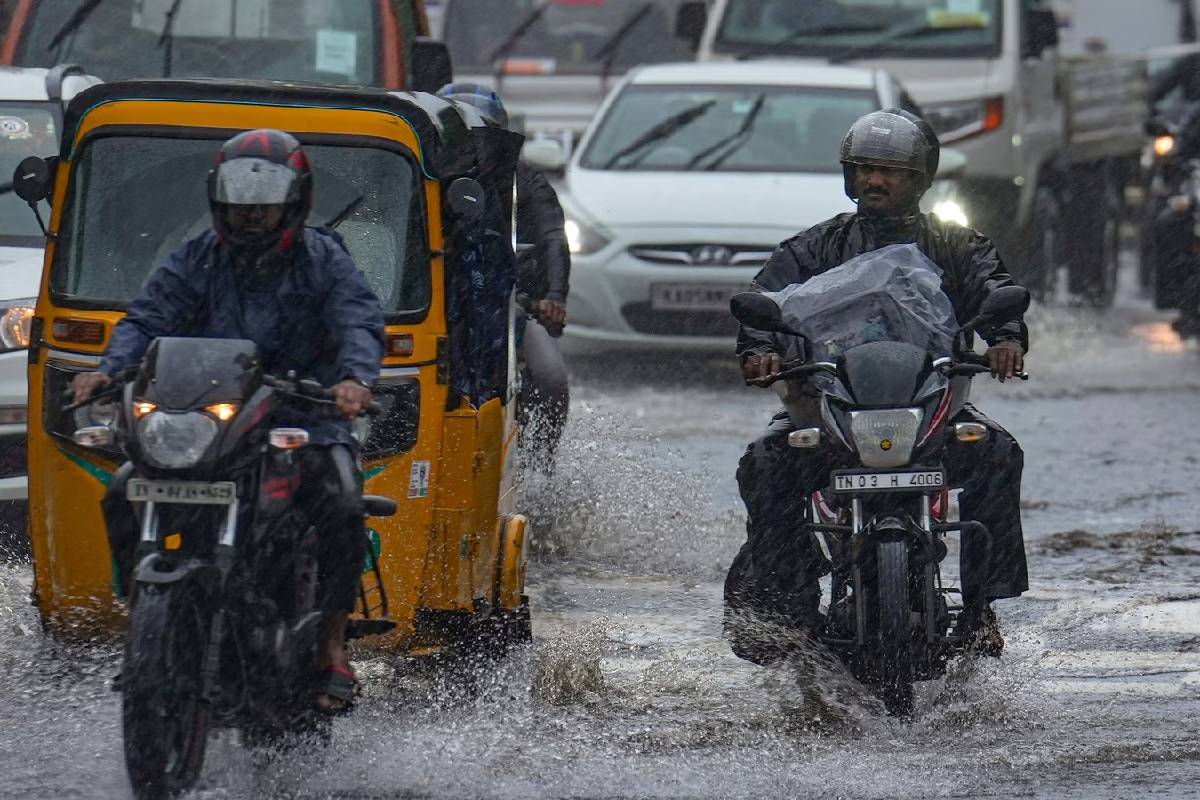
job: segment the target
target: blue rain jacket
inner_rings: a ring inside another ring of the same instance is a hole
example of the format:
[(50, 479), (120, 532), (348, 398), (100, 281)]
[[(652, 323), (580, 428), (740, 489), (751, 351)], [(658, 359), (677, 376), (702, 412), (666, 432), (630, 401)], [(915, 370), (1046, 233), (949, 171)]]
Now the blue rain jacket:
[[(302, 245), (292, 248), (288, 265), (261, 278), (253, 278), (220, 250), (215, 232), (209, 231), (183, 245), (149, 278), (129, 307), (127, 315), (115, 328), (99, 370), (110, 376), (140, 362), (153, 339), (167, 335), (248, 339), (256, 343), (265, 372), (280, 376), (293, 369), (299, 377), (315, 379), (327, 387), (349, 377), (373, 385), (379, 377), (384, 337), (384, 318), (380, 304), (336, 232), (305, 228)], [(349, 421), (320, 416), (300, 407), (281, 409), (276, 418), (279, 424), (306, 428), (314, 444), (352, 443)]]

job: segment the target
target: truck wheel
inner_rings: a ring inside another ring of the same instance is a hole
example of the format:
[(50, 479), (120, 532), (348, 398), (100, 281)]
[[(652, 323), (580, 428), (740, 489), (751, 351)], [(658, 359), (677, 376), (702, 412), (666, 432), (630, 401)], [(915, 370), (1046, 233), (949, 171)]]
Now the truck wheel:
[(1063, 236), (1064, 224), (1057, 199), (1050, 189), (1040, 188), (1035, 195), (1033, 213), (1031, 218), (1027, 251), (1025, 255), (1023, 282), (1036, 298), (1044, 302), (1053, 301), (1059, 281), (1059, 268), (1064, 263), (1063, 252)]
[(1120, 252), (1120, 232), (1121, 216), (1111, 201), (1106, 203), (1105, 218), (1102, 225), (1097, 225), (1094, 233), (1096, 240), (1089, 246), (1081, 244), (1071, 267), (1070, 289), (1088, 306), (1101, 309), (1108, 308), (1112, 304), (1116, 289)]
[(914, 693), (914, 675), (911, 614), (909, 599), (909, 560), (908, 543), (904, 541), (880, 542), (877, 552), (878, 663), (877, 688), (889, 714), (896, 716), (908, 716), (912, 713)]

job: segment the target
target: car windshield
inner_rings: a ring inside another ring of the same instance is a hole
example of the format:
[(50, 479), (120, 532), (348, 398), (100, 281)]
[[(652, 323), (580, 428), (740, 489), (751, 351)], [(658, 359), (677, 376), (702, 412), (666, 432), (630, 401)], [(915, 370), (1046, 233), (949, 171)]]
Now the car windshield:
[(777, 86), (711, 86), (631, 85), (613, 102), (582, 158), (581, 166), (596, 169), (750, 172), (835, 172), (840, 170), (837, 158), (839, 144), (846, 131), (857, 118), (879, 107), (873, 91)]
[[(136, 295), (148, 275), (184, 242), (211, 228), (205, 181), (220, 139), (121, 135), (94, 139), (85, 144), (77, 159), (68, 207), (65, 211), (50, 287), (67, 306), (75, 300), (119, 309)], [(308, 224), (322, 225), (344, 216), (337, 230), (389, 314), (423, 311), (429, 304), (430, 287), (416, 169), (408, 156), (376, 147), (305, 143), (314, 169), (315, 204)]]
[[(166, 74), (166, 58), (169, 51), (171, 77), (251, 78), (377, 85), (375, 0), (137, 0), (102, 0), (81, 18), (77, 12), (88, 4), (83, 0), (44, 0), (34, 3), (20, 41), (17, 63), (45, 67), (70, 62), (86, 65), (89, 72), (110, 80), (161, 77)], [(168, 49), (164, 33), (172, 6), (175, 10)]]
[(830, 56), (864, 47), (867, 56), (910, 57), (984, 57), (1000, 51), (1000, 8), (997, 0), (805, 0), (730, 0), (718, 31), (714, 47), (718, 52), (751, 53), (767, 48), (780, 54)]
[(505, 0), (503, 14), (497, 15), (498, 0), (453, 0), (447, 7), (443, 32), (456, 71), (516, 74), (598, 73), (604, 69), (604, 61), (611, 60), (612, 72), (620, 73), (637, 64), (692, 59), (692, 53), (684, 41), (673, 36), (675, 10), (680, 0)]
[[(8, 185), (18, 164), (30, 155), (45, 157), (55, 155), (58, 151), (59, 125), (56, 105), (49, 103), (0, 103), (0, 183)], [(5, 191), (0, 196), (0, 244), (14, 246), (42, 246), (44, 240), (36, 218), (27, 203), (10, 191)], [(48, 213), (49, 207), (45, 202), (41, 204), (44, 219)]]

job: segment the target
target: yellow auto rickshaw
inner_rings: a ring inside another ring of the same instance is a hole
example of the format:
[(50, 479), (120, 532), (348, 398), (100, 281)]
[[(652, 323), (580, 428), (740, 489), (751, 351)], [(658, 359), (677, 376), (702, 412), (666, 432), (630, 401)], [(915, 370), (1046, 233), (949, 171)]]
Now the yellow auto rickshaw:
[(426, 654), (461, 644), (521, 641), (530, 637), (529, 610), (524, 590), (526, 521), (514, 508), (515, 417), (511, 219), (512, 183), (520, 137), (489, 125), (473, 111), (428, 95), (275, 83), (162, 80), (105, 84), (78, 95), (67, 109), (61, 155), (27, 162), (14, 175), (14, 189), (24, 200), (52, 199), (44, 270), (29, 353), (29, 520), (35, 571), (34, 598), (47, 627), (89, 635), (119, 628), (121, 616), (100, 502), (122, 456), (113, 446), (80, 447), (76, 433), (108, 424), (103, 405), (66, 412), (64, 393), (76, 373), (95, 369), (121, 311), (167, 254), (210, 225), (204, 182), (218, 144), (240, 130), (276, 127), (302, 140), (314, 165), (317, 202), (308, 224), (335, 226), (383, 304), (388, 322), (385, 360), (375, 397), (384, 412), (359, 430), (366, 492), (398, 500), (398, 514), (369, 521), (370, 555), (365, 566), (359, 618), (384, 623), (359, 627), (383, 647), (401, 654)]

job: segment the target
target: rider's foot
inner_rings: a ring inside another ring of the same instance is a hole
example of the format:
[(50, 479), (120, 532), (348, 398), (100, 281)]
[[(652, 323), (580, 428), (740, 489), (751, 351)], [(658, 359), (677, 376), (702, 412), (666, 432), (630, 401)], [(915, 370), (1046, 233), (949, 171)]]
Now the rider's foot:
[[(323, 677), (322, 684), (316, 699), (316, 705), (319, 710), (326, 712), (338, 712), (346, 710), (352, 705), (353, 694), (350, 692), (357, 681), (350, 666), (345, 644), (345, 632), (349, 616), (348, 611), (328, 612), (322, 621), (320, 639), (320, 671)], [(345, 688), (348, 682), (351, 689)]]
[(969, 636), (972, 640), (971, 649), (981, 655), (997, 658), (1001, 656), (1005, 644), (995, 613), (990, 604), (974, 611), (964, 611), (960, 616), (955, 630), (955, 634)]

